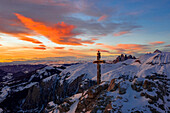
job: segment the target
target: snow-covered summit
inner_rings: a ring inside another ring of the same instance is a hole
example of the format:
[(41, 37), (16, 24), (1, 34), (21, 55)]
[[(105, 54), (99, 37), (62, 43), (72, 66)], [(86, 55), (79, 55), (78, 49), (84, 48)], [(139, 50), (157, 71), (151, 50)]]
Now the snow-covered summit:
[[(102, 80), (105, 81), (109, 81), (114, 78), (123, 75), (135, 76), (144, 77), (157, 73), (157, 74), (170, 75), (170, 53), (168, 52), (163, 52), (161, 53), (154, 53), (146, 54), (142, 56), (137, 59), (129, 59), (125, 61), (116, 63), (117, 64), (102, 64), (101, 68)], [(96, 65), (90, 62), (88, 63), (81, 64), (70, 66), (59, 75), (63, 75), (62, 76), (67, 74), (69, 76), (66, 80), (70, 81), (74, 80), (78, 76), (82, 76), (80, 75), (85, 74), (87, 78), (91, 79), (96, 80), (96, 76), (97, 68), (96, 70)]]
[[(62, 112), (66, 112), (73, 111), (76, 113), (84, 112), (82, 113), (120, 113), (118, 112), (127, 113), (141, 113), (145, 112), (150, 113), (168, 113), (170, 108), (169, 104), (170, 102), (169, 97), (170, 85), (169, 87), (170, 73), (170, 52), (158, 52), (154, 53), (146, 54), (136, 59), (129, 59), (125, 61), (114, 64), (102, 64), (101, 69), (102, 70), (101, 74), (103, 82), (99, 85), (95, 85), (80, 94), (76, 101), (73, 95), (71, 99), (66, 97), (65, 101), (53, 109), (50, 109), (50, 111), (55, 113)], [(63, 76), (67, 75), (67, 80), (70, 84), (74, 80), (81, 75), (85, 75), (84, 77), (89, 79), (96, 80), (96, 64), (90, 63), (80, 64), (68, 67), (67, 69), (63, 71), (60, 75)]]

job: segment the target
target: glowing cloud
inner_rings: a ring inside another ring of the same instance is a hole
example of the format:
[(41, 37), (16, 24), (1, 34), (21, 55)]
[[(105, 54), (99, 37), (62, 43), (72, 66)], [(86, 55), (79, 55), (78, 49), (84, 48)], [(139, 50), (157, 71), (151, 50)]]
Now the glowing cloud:
[(97, 38), (93, 38), (90, 40), (94, 40), (95, 41), (100, 39)]
[(42, 42), (41, 42), (36, 39), (31, 38), (27, 37), (19, 37), (20, 40), (31, 42), (37, 44), (42, 44)]
[(47, 26), (44, 24), (40, 22), (36, 22), (34, 21), (30, 18), (25, 17), (19, 14), (15, 13), (15, 14), (17, 17), (25, 26), (26, 27), (31, 30), (37, 33), (38, 34), (42, 35), (48, 38), (53, 42), (58, 43), (56, 44), (72, 45), (82, 45), (84, 43), (92, 44), (94, 42), (90, 40), (85, 40), (74, 38), (72, 38), (80, 33), (74, 33), (73, 30), (77, 27), (73, 25), (69, 25), (64, 22), (58, 23), (54, 26), (52, 27)]
[(98, 21), (102, 21), (106, 20), (108, 16), (106, 15), (102, 15), (98, 20)]
[(165, 45), (164, 47), (170, 47), (170, 43), (169, 45)]
[(160, 45), (166, 43), (163, 41), (157, 41), (153, 42), (148, 43), (155, 46), (157, 45)]
[(44, 47), (33, 47), (33, 49), (45, 50), (47, 49)]
[(64, 49), (66, 47), (53, 47), (56, 49)]
[(112, 35), (116, 36), (120, 36), (131, 32), (127, 31), (120, 31), (122, 32), (115, 33)]
[(97, 51), (111, 53), (107, 50), (99, 49), (90, 49), (90, 51)]
[(47, 47), (45, 45), (41, 44), (41, 45), (38, 46), (42, 47)]
[(107, 45), (102, 43), (98, 43), (95, 45), (98, 45), (104, 48), (107, 48), (111, 50), (115, 50), (120, 53), (125, 52), (131, 52), (129, 51), (134, 52), (142, 51), (146, 49), (147, 49), (147, 45), (133, 44), (118, 44), (115, 46)]

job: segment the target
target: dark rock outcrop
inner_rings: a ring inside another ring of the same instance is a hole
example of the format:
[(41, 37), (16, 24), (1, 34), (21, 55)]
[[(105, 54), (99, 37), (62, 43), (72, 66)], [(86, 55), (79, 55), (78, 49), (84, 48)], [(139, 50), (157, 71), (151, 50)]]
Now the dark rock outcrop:
[[(64, 102), (64, 99), (73, 95), (77, 93), (80, 93), (87, 89), (96, 84), (96, 81), (91, 80), (86, 78), (85, 76), (87, 75), (83, 74), (80, 76), (79, 76), (72, 81), (67, 80), (68, 76), (69, 78), (69, 73), (61, 76), (59, 73), (62, 72), (55, 67), (51, 67), (49, 68), (42, 68), (44, 69), (37, 71), (40, 73), (34, 73), (31, 78), (29, 82), (24, 85), (28, 88), (26, 88), (23, 90), (21, 89), (25, 87), (21, 85), (22, 87), (16, 85), (15, 88), (20, 87), (21, 90), (16, 92), (12, 92), (14, 88), (11, 85), (11, 91), (8, 92), (8, 95), (5, 100), (1, 103), (0, 104), (0, 109), (1, 107), (4, 111), (5, 112), (16, 112), (20, 111), (39, 112), (43, 112), (45, 107), (47, 106), (48, 102), (52, 101), (57, 104), (62, 104), (60, 103)], [(63, 67), (59, 68), (62, 69), (66, 69)]]
[[(63, 84), (60, 83), (61, 79), (58, 74), (58, 76), (55, 76), (55, 79), (52, 79), (46, 82), (43, 82), (43, 81), (29, 89), (29, 91), (25, 101), (22, 107), (24, 110), (33, 109), (37, 109), (38, 107), (38, 111), (40, 111), (44, 109), (44, 108), (48, 103), (48, 102), (52, 101), (55, 103), (60, 104), (65, 101), (63, 100), (67, 97), (69, 97), (79, 92), (82, 92), (92, 86), (96, 84), (97, 83), (91, 80), (83, 79), (84, 75), (82, 75), (78, 77), (73, 81), (70, 83), (68, 83), (66, 79), (67, 77), (66, 75), (63, 81)], [(63, 105), (61, 108), (62, 109), (65, 109), (65, 107), (69, 108), (68, 107)], [(82, 85), (85, 81), (86, 83), (84, 86), (84, 88)], [(61, 111), (65, 112), (63, 110)]]
[(163, 52), (157, 49), (152, 53), (161, 53)]
[[(84, 112), (82, 113), (88, 112), (92, 113), (101, 112), (105, 113), (124, 112), (140, 113), (145, 112), (158, 112), (156, 113), (163, 112), (168, 112), (169, 110), (167, 102), (169, 101), (167, 97), (168, 97), (169, 86), (167, 86), (167, 80), (165, 75), (163, 80), (160, 78), (164, 75), (160, 75), (156, 74), (143, 78), (133, 77), (133, 78), (129, 76), (121, 76), (117, 78), (111, 80), (110, 84), (107, 84), (106, 82), (92, 87), (83, 93), (79, 100), (79, 102), (76, 109), (76, 113)], [(135, 104), (130, 107), (126, 106), (128, 101), (129, 102), (133, 101), (136, 102), (141, 102), (142, 99), (142, 103), (140, 106), (136, 107)], [(156, 79), (151, 79), (154, 77)], [(124, 110), (127, 109), (127, 111)]]
[(117, 63), (123, 61), (130, 59), (136, 59), (136, 57), (131, 55), (128, 56), (125, 54), (126, 55), (122, 54), (119, 56), (114, 60), (113, 59), (113, 63)]

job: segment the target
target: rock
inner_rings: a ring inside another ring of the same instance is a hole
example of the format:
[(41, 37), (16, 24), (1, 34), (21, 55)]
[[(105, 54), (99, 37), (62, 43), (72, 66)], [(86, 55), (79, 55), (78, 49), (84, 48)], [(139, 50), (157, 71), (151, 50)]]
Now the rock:
[(118, 84), (115, 83), (116, 79), (112, 79), (107, 90), (108, 91), (114, 91), (118, 88)]
[[(76, 109), (76, 113), (84, 112), (86, 111), (96, 112), (99, 110), (105, 111), (103, 110), (106, 108), (101, 106), (105, 106), (110, 102), (110, 98), (108, 97), (104, 97), (107, 95), (103, 95), (101, 96), (102, 93), (107, 90), (108, 86), (108, 83), (110, 82), (102, 82), (101, 84), (93, 86), (89, 89), (87, 90), (85, 94), (84, 93), (82, 97), (81, 97)], [(97, 101), (100, 100), (102, 101)], [(100, 106), (102, 107), (99, 107)]]
[(146, 85), (148, 84), (148, 80), (145, 80), (142, 87), (145, 89), (149, 86)]
[(135, 80), (135, 84), (139, 85), (140, 87), (143, 83), (144, 79), (142, 78), (136, 78)]
[(107, 106), (105, 108), (104, 113), (110, 113), (111, 109), (112, 111), (112, 106), (110, 102), (108, 105), (107, 103)]
[(155, 83), (147, 80), (145, 80), (142, 87), (145, 89), (149, 89), (147, 90), (152, 91), (152, 89), (150, 88), (155, 87), (156, 87)]
[(118, 63), (116, 62), (124, 61), (130, 59), (136, 59), (136, 57), (131, 55), (128, 56), (125, 54), (126, 55), (122, 54), (119, 56), (114, 60), (113, 59), (113, 63)]
[(143, 90), (142, 87), (143, 82), (143, 78), (135, 78), (134, 82), (131, 84), (132, 89), (137, 91), (138, 92), (142, 91)]
[(156, 95), (153, 95), (146, 93), (145, 94), (146, 97), (151, 99), (153, 101), (157, 101), (158, 99)]
[(57, 108), (57, 105), (52, 101), (48, 103), (44, 111), (46, 112), (44, 113), (50, 113), (48, 112), (52, 111)]
[(93, 87), (88, 90), (87, 93), (89, 98), (95, 98), (97, 94), (98, 95), (102, 90), (106, 90), (104, 89), (108, 88), (108, 84), (103, 82), (104, 83), (102, 83), (99, 85)]
[(124, 81), (124, 82), (119, 83), (119, 87), (118, 85), (119, 90), (119, 94), (125, 94), (127, 89), (129, 85), (128, 83)]
[(149, 99), (148, 102), (150, 104), (154, 104), (153, 100)]
[(134, 61), (137, 62), (140, 64), (141, 64), (141, 61), (137, 59), (137, 60)]
[(125, 94), (126, 93), (126, 89), (124, 88), (119, 88), (119, 94)]
[(162, 104), (160, 104), (159, 107), (160, 108), (163, 110), (165, 110), (164, 105)]
[(130, 55), (129, 54), (128, 59), (133, 59), (132, 55)]
[(152, 53), (161, 53), (163, 52), (157, 49)]
[(141, 91), (140, 96), (145, 96), (145, 94), (146, 93), (142, 92)]
[(122, 99), (122, 96), (117, 96), (116, 99)]
[(64, 103), (60, 105), (58, 109), (59, 109), (61, 113), (66, 112), (70, 110), (70, 105), (68, 103)]

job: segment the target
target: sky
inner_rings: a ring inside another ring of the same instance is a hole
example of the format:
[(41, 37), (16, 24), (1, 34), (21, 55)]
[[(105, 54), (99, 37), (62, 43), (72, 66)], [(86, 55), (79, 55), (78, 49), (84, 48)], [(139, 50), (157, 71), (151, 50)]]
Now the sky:
[(6, 62), (47, 59), (58, 58), (90, 58), (96, 55), (96, 51), (100, 50), (102, 54), (105, 58), (123, 54), (131, 54), (137, 56), (150, 52), (152, 52), (156, 49), (161, 49), (159, 50), (170, 52), (170, 0), (0, 0), (0, 62)]

